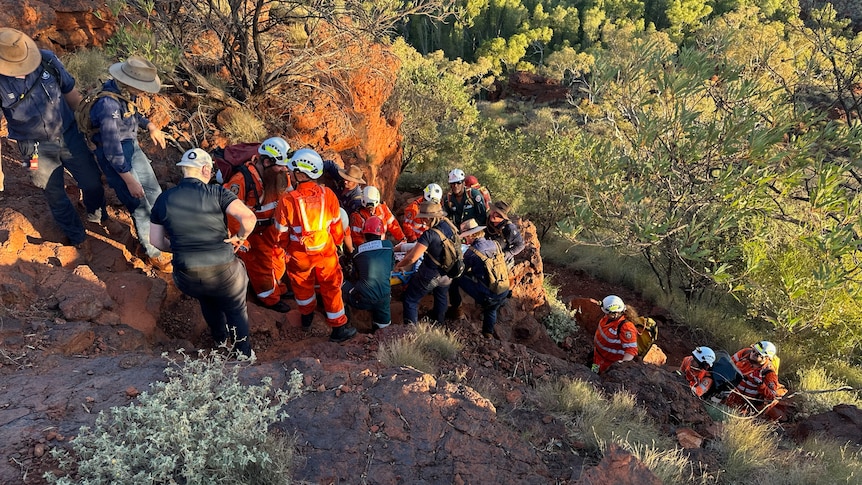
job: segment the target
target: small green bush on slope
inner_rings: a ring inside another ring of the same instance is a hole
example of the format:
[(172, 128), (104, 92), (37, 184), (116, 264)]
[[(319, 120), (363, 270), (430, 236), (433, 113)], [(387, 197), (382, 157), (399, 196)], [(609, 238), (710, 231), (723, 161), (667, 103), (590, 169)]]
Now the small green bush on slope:
[(79, 434), (72, 442), (73, 454), (57, 449), (51, 450), (65, 471), (76, 470), (75, 476), (56, 477), (50, 472), (44, 476), (49, 483), (63, 485), (78, 483), (85, 485), (128, 483), (243, 484), (282, 484), (289, 477), (293, 453), (292, 442), (268, 433), (268, 426), (283, 419), (282, 405), (301, 394), (302, 375), (295, 369), (291, 374), (287, 389), (272, 390), (271, 379), (266, 376), (258, 386), (242, 385), (238, 379), (242, 364), (228, 362), (219, 353), (213, 352), (196, 360), (183, 353), (183, 360), (164, 370), (169, 381), (152, 384), (152, 391), (141, 393), (137, 402), (100, 413), (93, 429), (82, 427)]

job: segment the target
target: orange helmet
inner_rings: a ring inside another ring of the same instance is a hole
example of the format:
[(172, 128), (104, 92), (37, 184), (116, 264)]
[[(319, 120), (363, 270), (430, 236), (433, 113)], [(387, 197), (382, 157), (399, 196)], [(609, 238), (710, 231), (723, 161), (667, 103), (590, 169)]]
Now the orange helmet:
[(379, 217), (375, 216), (370, 216), (365, 222), (362, 230), (363, 234), (371, 234), (381, 236), (385, 233), (385, 227), (383, 221)]
[(478, 187), (479, 183), (478, 179), (474, 176), (470, 175), (465, 178), (465, 185), (472, 188)]

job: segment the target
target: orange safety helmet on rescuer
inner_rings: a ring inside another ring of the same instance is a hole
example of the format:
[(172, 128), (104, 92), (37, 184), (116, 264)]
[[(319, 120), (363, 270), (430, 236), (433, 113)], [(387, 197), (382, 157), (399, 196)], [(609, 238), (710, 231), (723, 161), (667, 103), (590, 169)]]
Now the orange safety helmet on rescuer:
[(363, 234), (371, 234), (381, 236), (385, 233), (385, 226), (383, 220), (376, 216), (370, 216), (366, 221), (364, 225), (362, 230)]

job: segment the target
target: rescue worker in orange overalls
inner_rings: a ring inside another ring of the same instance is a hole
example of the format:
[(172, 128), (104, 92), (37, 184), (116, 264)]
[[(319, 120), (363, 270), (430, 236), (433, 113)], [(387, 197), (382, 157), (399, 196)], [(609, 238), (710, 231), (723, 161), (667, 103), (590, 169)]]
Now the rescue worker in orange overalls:
[(604, 298), (600, 305), (605, 314), (600, 321), (594, 337), (594, 356), (591, 371), (598, 373), (604, 373), (614, 362), (634, 360), (638, 353), (638, 346), (637, 341), (638, 333), (635, 326), (626, 315), (626, 307), (622, 299), (615, 295), (611, 295)]
[(752, 346), (742, 349), (733, 355), (731, 359), (742, 376), (742, 380), (725, 400), (724, 404), (748, 411), (753, 410), (762, 410), (775, 404), (780, 397), (786, 394), (787, 390), (778, 382), (778, 359), (776, 355), (777, 350), (775, 345), (768, 341), (761, 341)]
[(428, 228), (425, 220), (417, 217), (420, 211), (420, 206), (423, 202), (430, 201), (440, 203), (443, 196), (442, 188), (437, 183), (431, 183), (424, 188), (423, 195), (414, 199), (405, 207), (402, 225), (403, 231), (407, 242), (415, 242)]
[[(223, 186), (233, 193), (255, 213), (257, 220), (254, 232), (249, 235), (245, 248), (237, 253), (244, 263), (253, 290), (258, 300), (264, 307), (280, 312), (287, 312), (291, 307), (280, 298), (287, 293), (287, 287), (282, 281), (285, 271), (285, 251), (278, 243), (278, 233), (272, 229), (274, 212), (281, 194), (288, 188), (287, 169), (290, 147), (287, 141), (279, 137), (273, 137), (266, 140), (259, 146), (257, 155), (240, 167)], [(230, 234), (236, 234), (239, 228), (237, 221), (228, 219)]]
[(323, 173), (323, 161), (318, 153), (310, 149), (301, 149), (296, 151), (290, 159), (288, 168), (292, 171), (295, 190), (282, 194), (274, 216), (275, 227), (279, 234), (279, 243), (287, 248), (290, 258), (287, 263), (287, 271), (300, 313), (303, 329), (311, 328), (317, 301), (314, 284), (319, 285), (327, 322), (332, 329), (329, 340), (335, 342), (343, 342), (355, 336), (357, 331), (349, 324), (345, 311), (341, 288), (344, 279), (337, 252), (336, 246), (342, 244), (345, 235), (341, 220), (338, 198), (332, 190), (315, 182)]
[(702, 398), (712, 388), (713, 380), (711, 370), (716, 358), (715, 352), (710, 347), (700, 346), (695, 349), (690, 356), (685, 357), (681, 363), (679, 372), (686, 378), (693, 394)]
[(400, 242), (405, 241), (405, 236), (400, 225), (385, 202), (381, 202), (381, 198), (379, 190), (373, 186), (367, 186), (363, 189), (362, 202), (362, 207), (356, 211), (350, 214), (350, 223), (351, 235), (353, 246), (357, 248), (365, 242), (363, 231), (364, 224), (370, 217), (375, 216), (384, 222), (384, 239), (387, 232), (392, 235), (396, 242)]

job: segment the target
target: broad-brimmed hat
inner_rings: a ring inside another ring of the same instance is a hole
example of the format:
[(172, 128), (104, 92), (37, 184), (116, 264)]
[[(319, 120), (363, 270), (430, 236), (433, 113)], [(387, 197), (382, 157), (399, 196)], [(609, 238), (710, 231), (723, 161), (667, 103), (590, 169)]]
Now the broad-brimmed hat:
[(0, 74), (7, 76), (13, 77), (26, 75), (32, 73), (40, 65), (41, 59), (41, 54), (37, 45), (34, 40), (22, 32), (12, 28), (0, 28)]
[(461, 223), (460, 228), (460, 237), (463, 238), (470, 236), (478, 232), (485, 230), (486, 226), (479, 226), (476, 220), (471, 218)]
[(339, 169), (338, 172), (341, 177), (346, 180), (359, 184), (367, 184), (363, 177), (364, 175), (362, 170), (356, 165), (353, 165), (346, 169)]
[(420, 204), (419, 213), (414, 217), (423, 218), (434, 218), (445, 217), (446, 213), (444, 212), (440, 203), (432, 201), (426, 201)]
[(208, 166), (212, 166), (213, 161), (210, 155), (205, 151), (199, 148), (195, 148), (185, 152), (180, 162), (177, 163), (178, 166), (201, 168)]
[(495, 212), (500, 214), (504, 219), (509, 219), (508, 214), (509, 209), (510, 211), (510, 206), (508, 203), (501, 201), (497, 201), (492, 204), (491, 208), (491, 212)]
[(159, 92), (161, 85), (156, 66), (148, 60), (139, 56), (130, 56), (125, 62), (115, 63), (109, 67), (109, 72), (115, 80), (121, 83), (149, 93), (155, 93)]

